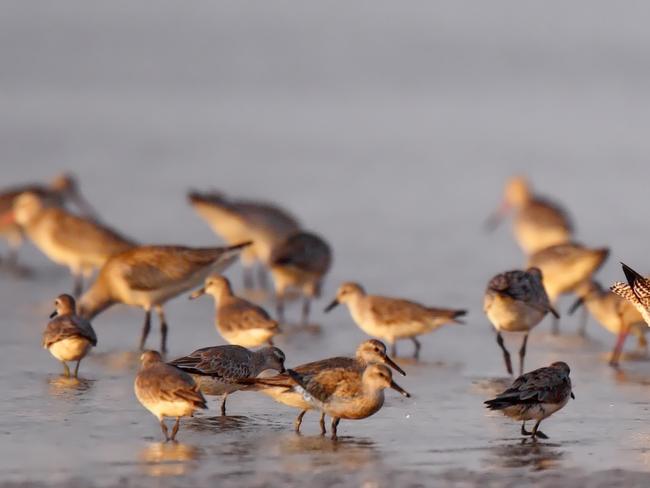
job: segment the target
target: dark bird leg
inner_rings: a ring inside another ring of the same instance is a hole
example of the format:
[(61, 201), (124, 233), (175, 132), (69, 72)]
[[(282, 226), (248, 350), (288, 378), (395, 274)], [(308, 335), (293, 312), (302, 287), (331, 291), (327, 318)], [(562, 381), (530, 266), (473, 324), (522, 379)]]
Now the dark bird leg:
[(331, 426), (332, 432), (331, 439), (333, 440), (337, 440), (337, 427), (340, 421), (340, 418), (333, 418), (332, 421)]
[(390, 356), (395, 357), (397, 357), (396, 341), (393, 341), (390, 343), (391, 347), (390, 351)]
[(257, 276), (259, 288), (263, 290), (269, 290), (269, 285), (268, 276), (266, 270), (263, 266), (259, 265), (257, 269)]
[(609, 364), (613, 367), (617, 367), (619, 364), (619, 360), (622, 353), (623, 347), (628, 334), (630, 330), (630, 328), (624, 324), (621, 316), (621, 325), (615, 346), (612, 352), (612, 355)]
[(325, 414), (326, 413), (322, 412), (321, 413), (320, 422), (319, 420), (321, 431), (321, 435), (325, 435), (326, 433), (325, 418)]
[(164, 418), (161, 418), (160, 423), (161, 429), (165, 437), (165, 442), (169, 441), (170, 439), (168, 433), (168, 429), (164, 421)]
[(74, 273), (74, 278), (73, 295), (75, 299), (78, 299), (81, 295), (83, 291), (83, 275), (80, 273)]
[(161, 340), (161, 353), (164, 354), (167, 352), (167, 341), (168, 327), (164, 313), (163, 307), (158, 305), (157, 310), (160, 324)]
[(586, 331), (586, 329), (588, 321), (588, 311), (586, 307), (582, 307), (582, 311), (581, 312), (578, 333), (579, 336), (584, 338), (587, 336)]
[(146, 340), (150, 330), (151, 323), (151, 311), (149, 310), (145, 310), (145, 320), (143, 326), (140, 343), (140, 350), (143, 351), (145, 346)]
[(309, 296), (305, 295), (303, 299), (301, 322), (303, 326), (307, 326), (308, 325), (308, 321), (310, 310), (310, 300), (311, 300)]
[(552, 319), (551, 334), (554, 335), (559, 335), (560, 331), (559, 326), (559, 318), (553, 316)]
[(176, 421), (173, 427), (172, 432), (170, 439), (171, 441), (175, 441), (176, 436), (179, 429), (180, 423), (180, 417), (177, 417)]
[(524, 436), (531, 436), (532, 434), (532, 432), (526, 430), (525, 425), (526, 421), (524, 421), (522, 422), (521, 431), (521, 435)]
[(67, 363), (62, 361), (62, 362), (64, 369), (64, 373), (65, 377), (70, 377), (71, 375), (70, 370), (67, 364), (65, 364)]
[(520, 348), (519, 352), (520, 366), (520, 370), (519, 374), (523, 376), (524, 370), (524, 360), (526, 352), (528, 336), (528, 333), (526, 333), (522, 342), (521, 348)]
[(541, 419), (536, 422), (536, 423), (533, 428), (531, 435), (533, 439), (538, 438), (536, 437), (543, 439), (548, 439), (548, 436), (542, 432), (538, 430), (539, 426), (541, 422)]
[(413, 358), (417, 360), (419, 359), (419, 355), (421, 346), (420, 342), (418, 341), (416, 337), (411, 337), (411, 339), (414, 344), (415, 348)]
[(300, 429), (304, 415), (307, 413), (307, 410), (302, 410), (298, 415), (294, 421), (294, 428), (296, 433), (300, 433)]
[(279, 323), (283, 324), (285, 320), (284, 311), (284, 292), (278, 292), (276, 295), (276, 311), (277, 319)]
[(78, 377), (78, 373), (81, 360), (81, 359), (77, 361), (76, 366), (74, 372), (74, 377), (76, 378)]
[(222, 416), (226, 416), (226, 402), (228, 394), (229, 393), (225, 393), (222, 400), (221, 405), (221, 414)]
[(513, 373), (510, 355), (504, 344), (503, 338), (499, 330), (497, 333), (497, 343), (502, 350), (505, 363), (508, 374), (512, 375)]
[(253, 276), (253, 272), (251, 268), (244, 265), (243, 270), (243, 285), (246, 290), (250, 290), (254, 287)]

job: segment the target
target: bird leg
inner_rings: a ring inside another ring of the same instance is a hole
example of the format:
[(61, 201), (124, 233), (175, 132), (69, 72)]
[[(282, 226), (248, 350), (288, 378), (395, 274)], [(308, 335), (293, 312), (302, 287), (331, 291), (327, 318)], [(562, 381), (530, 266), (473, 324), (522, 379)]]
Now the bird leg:
[(411, 337), (411, 339), (414, 344), (415, 348), (413, 357), (417, 360), (419, 359), (419, 355), (421, 346), (420, 342), (418, 341), (416, 337)]
[(390, 356), (395, 357), (397, 357), (396, 340), (395, 342), (394, 340), (390, 342), (391, 347), (390, 351)]
[(160, 422), (161, 429), (165, 437), (165, 442), (169, 441), (170, 439), (168, 433), (168, 429), (164, 421), (164, 418), (162, 418), (161, 417)]
[(259, 286), (260, 289), (264, 290), (268, 290), (269, 288), (268, 276), (266, 271), (264, 267), (262, 266), (258, 266), (257, 271), (257, 278)]
[(552, 319), (551, 334), (554, 335), (559, 335), (560, 331), (559, 326), (559, 318), (553, 316)]
[(325, 435), (326, 434), (325, 417), (325, 413), (321, 411), (321, 415), (319, 423), (320, 425), (321, 431), (321, 435)]
[(298, 415), (294, 421), (294, 428), (296, 433), (300, 433), (300, 429), (304, 415), (307, 413), (307, 410), (302, 410)]
[(64, 369), (64, 373), (65, 377), (70, 377), (71, 375), (70, 370), (66, 362), (62, 361), (62, 362)]
[(621, 325), (617, 339), (609, 362), (610, 366), (616, 367), (619, 365), (619, 361), (625, 341), (630, 330), (630, 328), (624, 324), (621, 317)]
[(588, 311), (586, 307), (582, 307), (582, 308), (578, 330), (578, 335), (583, 338), (587, 337), (586, 330), (586, 329), (588, 321)]
[(332, 419), (331, 427), (332, 431), (331, 439), (333, 440), (337, 440), (338, 439), (337, 434), (337, 427), (340, 421), (340, 418), (336, 417)]
[(499, 330), (497, 333), (497, 343), (502, 350), (504, 359), (508, 374), (512, 375), (513, 373), (510, 355), (504, 344), (503, 338)]
[(161, 353), (164, 354), (167, 352), (167, 345), (166, 347), (167, 341), (168, 328), (166, 320), (162, 306), (158, 306), (157, 309), (160, 324), (161, 340)]
[(243, 270), (243, 285), (246, 290), (250, 290), (253, 289), (254, 285), (253, 276), (253, 272), (251, 268), (244, 265)]
[(543, 439), (548, 439), (548, 436), (542, 432), (538, 430), (539, 426), (541, 422), (541, 419), (537, 421), (532, 430), (531, 435), (533, 439), (538, 438), (536, 437)]
[(79, 272), (74, 274), (74, 278), (73, 295), (75, 299), (78, 299), (81, 295), (83, 291), (83, 276), (81, 272)]
[(285, 319), (284, 312), (284, 292), (280, 292), (276, 294), (276, 311), (277, 319), (279, 323), (283, 324)]
[(526, 333), (522, 342), (522, 343), (521, 347), (519, 351), (520, 367), (520, 375), (523, 375), (524, 371), (524, 360), (526, 352), (528, 336), (528, 333)]
[(524, 421), (522, 422), (521, 431), (521, 435), (524, 436), (531, 436), (532, 434), (532, 432), (526, 430), (525, 425), (526, 421)]
[(310, 309), (310, 297), (306, 295), (305, 295), (303, 299), (301, 322), (303, 326), (307, 326), (308, 324), (308, 320)]
[(228, 394), (229, 393), (225, 393), (223, 396), (223, 398), (221, 404), (221, 414), (222, 416), (226, 416), (226, 402)]
[(150, 330), (151, 322), (151, 310), (145, 310), (145, 318), (142, 330), (140, 344), (140, 350), (143, 351), (145, 346), (146, 340), (148, 336)]
[(74, 372), (74, 377), (76, 378), (78, 377), (78, 373), (81, 360), (82, 359), (79, 359), (76, 364), (76, 366)]
[(172, 432), (170, 439), (171, 441), (175, 441), (175, 438), (179, 429), (180, 425), (180, 417), (177, 417), (176, 421), (173, 427)]

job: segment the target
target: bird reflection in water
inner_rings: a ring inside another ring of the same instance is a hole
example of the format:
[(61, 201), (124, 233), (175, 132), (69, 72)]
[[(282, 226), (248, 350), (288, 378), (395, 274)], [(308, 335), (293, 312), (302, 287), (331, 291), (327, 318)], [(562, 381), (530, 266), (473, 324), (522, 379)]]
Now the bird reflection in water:
[(63, 397), (72, 398), (82, 394), (91, 389), (95, 381), (82, 378), (67, 377), (63, 375), (59, 376), (52, 376), (47, 379), (49, 394), (55, 397)]
[(100, 365), (104, 369), (113, 373), (120, 373), (128, 371), (136, 371), (139, 367), (141, 352), (139, 351), (108, 351), (106, 352), (93, 353), (89, 358), (93, 362)]
[(156, 443), (151, 443), (141, 450), (138, 457), (141, 469), (145, 474), (155, 477), (181, 476), (194, 469), (201, 455), (201, 450), (191, 445), (175, 442), (166, 443), (158, 442)]
[(534, 471), (541, 471), (559, 467), (566, 452), (560, 449), (562, 445), (545, 443), (525, 439), (513, 443), (500, 445), (489, 449), (490, 455), (485, 461), (488, 465), (501, 468), (530, 468)]

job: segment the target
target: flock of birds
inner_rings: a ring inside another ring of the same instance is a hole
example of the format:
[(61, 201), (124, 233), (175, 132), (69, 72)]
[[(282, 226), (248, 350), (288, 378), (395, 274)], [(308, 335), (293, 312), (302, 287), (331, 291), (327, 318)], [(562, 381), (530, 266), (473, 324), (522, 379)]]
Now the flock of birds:
[[(449, 323), (459, 323), (466, 310), (429, 307), (409, 300), (368, 294), (359, 283), (342, 283), (326, 312), (339, 304), (346, 305), (354, 322), (372, 338), (359, 344), (354, 357), (332, 357), (286, 369), (284, 352), (272, 344), (285, 321), (284, 304), (290, 293), (299, 293), (303, 300), (301, 321), (307, 325), (311, 301), (320, 295), (322, 284), (332, 262), (331, 248), (323, 238), (302, 228), (295, 216), (275, 205), (255, 201), (231, 199), (217, 193), (190, 192), (189, 203), (227, 245), (208, 248), (139, 244), (102, 223), (70, 175), (62, 175), (46, 186), (37, 184), (11, 188), (0, 194), (0, 235), (8, 241), (11, 250), (3, 260), (7, 268), (22, 272), (16, 253), (25, 236), (54, 263), (68, 267), (74, 279), (73, 293), (57, 296), (54, 311), (44, 333), (42, 345), (63, 364), (65, 375), (72, 375), (67, 362), (77, 362), (73, 375), (78, 376), (80, 362), (98, 342), (90, 320), (117, 302), (143, 309), (145, 317), (140, 340), (141, 366), (134, 383), (135, 395), (142, 405), (158, 418), (165, 440), (175, 440), (181, 419), (207, 407), (205, 395), (222, 396), (221, 413), (225, 416), (227, 395), (240, 390), (258, 391), (283, 404), (299, 410), (294, 429), (299, 432), (304, 415), (312, 409), (320, 412), (321, 433), (326, 434), (325, 415), (331, 418), (331, 435), (335, 440), (340, 419), (365, 419), (383, 407), (385, 389), (391, 388), (407, 397), (411, 396), (393, 380), (392, 371), (407, 375), (388, 354), (385, 342), (391, 346), (390, 355), (395, 356), (397, 340), (412, 340), (416, 360), (421, 349), (418, 337)], [(607, 248), (591, 248), (575, 242), (572, 224), (563, 208), (534, 194), (524, 177), (515, 177), (506, 184), (503, 204), (488, 223), (493, 228), (510, 210), (514, 210), (514, 235), (528, 258), (528, 268), (500, 273), (489, 281), (484, 298), (484, 311), (494, 328), (508, 374), (513, 374), (512, 361), (501, 333), (524, 334), (519, 354), (519, 377), (502, 393), (484, 404), (522, 422), (521, 434), (533, 438), (547, 438), (539, 429), (540, 422), (566, 405), (572, 394), (569, 365), (560, 361), (524, 374), (524, 362), (529, 332), (549, 313), (555, 317), (553, 332), (558, 333), (558, 314), (553, 305), (562, 294), (573, 294), (578, 298), (571, 311), (583, 305), (594, 318), (617, 337), (610, 363), (617, 366), (627, 334), (636, 334), (640, 348), (647, 348), (645, 336), (650, 320), (650, 281), (623, 264), (627, 283), (615, 283), (608, 292), (593, 277), (610, 253)], [(211, 295), (216, 301), (216, 329), (228, 345), (204, 347), (186, 356), (166, 362), (168, 324), (163, 310), (166, 301), (195, 289), (190, 298)], [(228, 279), (220, 274), (238, 258), (244, 269), (243, 287), (268, 287), (268, 270), (275, 290), (276, 320), (261, 307), (237, 295)], [(158, 315), (161, 335), (160, 351), (145, 350), (153, 310)], [(170, 433), (164, 419), (177, 419)], [(84, 282), (96, 273), (96, 278), (84, 292)], [(76, 204), (78, 213), (67, 210), (66, 203)], [(526, 421), (537, 421), (531, 431), (526, 430)], [(584, 335), (585, 316), (579, 332)]]

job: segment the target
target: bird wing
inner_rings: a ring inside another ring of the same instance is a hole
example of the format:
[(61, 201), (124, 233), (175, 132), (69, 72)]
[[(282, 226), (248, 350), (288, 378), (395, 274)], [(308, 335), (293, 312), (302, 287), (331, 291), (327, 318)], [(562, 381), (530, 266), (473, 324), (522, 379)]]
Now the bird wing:
[(321, 403), (325, 403), (333, 396), (348, 398), (358, 395), (361, 391), (361, 372), (342, 368), (329, 368), (312, 375), (301, 375), (293, 371), (288, 372), (292, 378), (312, 397)]
[(278, 325), (263, 308), (242, 299), (235, 299), (219, 309), (218, 314), (219, 325), (227, 329), (240, 329), (245, 330), (265, 328), (266, 329), (276, 329)]
[(380, 319), (382, 323), (391, 324), (418, 321), (424, 321), (432, 314), (428, 308), (415, 302), (406, 300), (379, 296), (370, 296), (370, 309), (373, 315)]
[(513, 382), (512, 386), (499, 395), (494, 399), (485, 403), (501, 404), (505, 406), (518, 404), (543, 403), (558, 403), (562, 401), (571, 390), (571, 382), (569, 376), (550, 367), (544, 367), (525, 374), (519, 377)]
[(534, 276), (527, 272), (519, 270), (514, 270), (496, 276), (488, 283), (488, 290), (509, 297), (514, 300), (520, 301), (545, 313), (549, 312), (556, 316), (559, 316), (550, 303), (548, 296), (541, 281)]
[(552, 228), (560, 227), (570, 232), (574, 232), (574, 226), (569, 215), (565, 209), (559, 205), (544, 198), (536, 197), (534, 201), (521, 210), (522, 215), (535, 221), (537, 225)]
[(274, 265), (295, 267), (303, 271), (324, 274), (329, 269), (331, 262), (331, 251), (328, 245), (319, 237), (313, 234), (302, 232), (298, 232), (289, 237), (285, 242), (274, 250), (271, 257), (271, 263)]
[(47, 348), (55, 343), (68, 338), (77, 337), (88, 339), (94, 346), (98, 342), (93, 329), (88, 323), (89, 328), (79, 326), (76, 320), (71, 315), (59, 315), (49, 322), (43, 334), (42, 345)]
[(199, 349), (187, 356), (179, 358), (168, 363), (189, 373), (213, 377), (223, 380), (225, 382), (235, 382), (238, 380), (251, 377), (253, 372), (250, 367), (251, 352), (242, 347), (236, 346), (219, 346)]
[(139, 373), (136, 379), (136, 384), (143, 396), (148, 396), (154, 399), (172, 402), (180, 400), (188, 401), (201, 408), (207, 408), (206, 400), (190, 375), (175, 367), (164, 363), (160, 363), (149, 367)]

